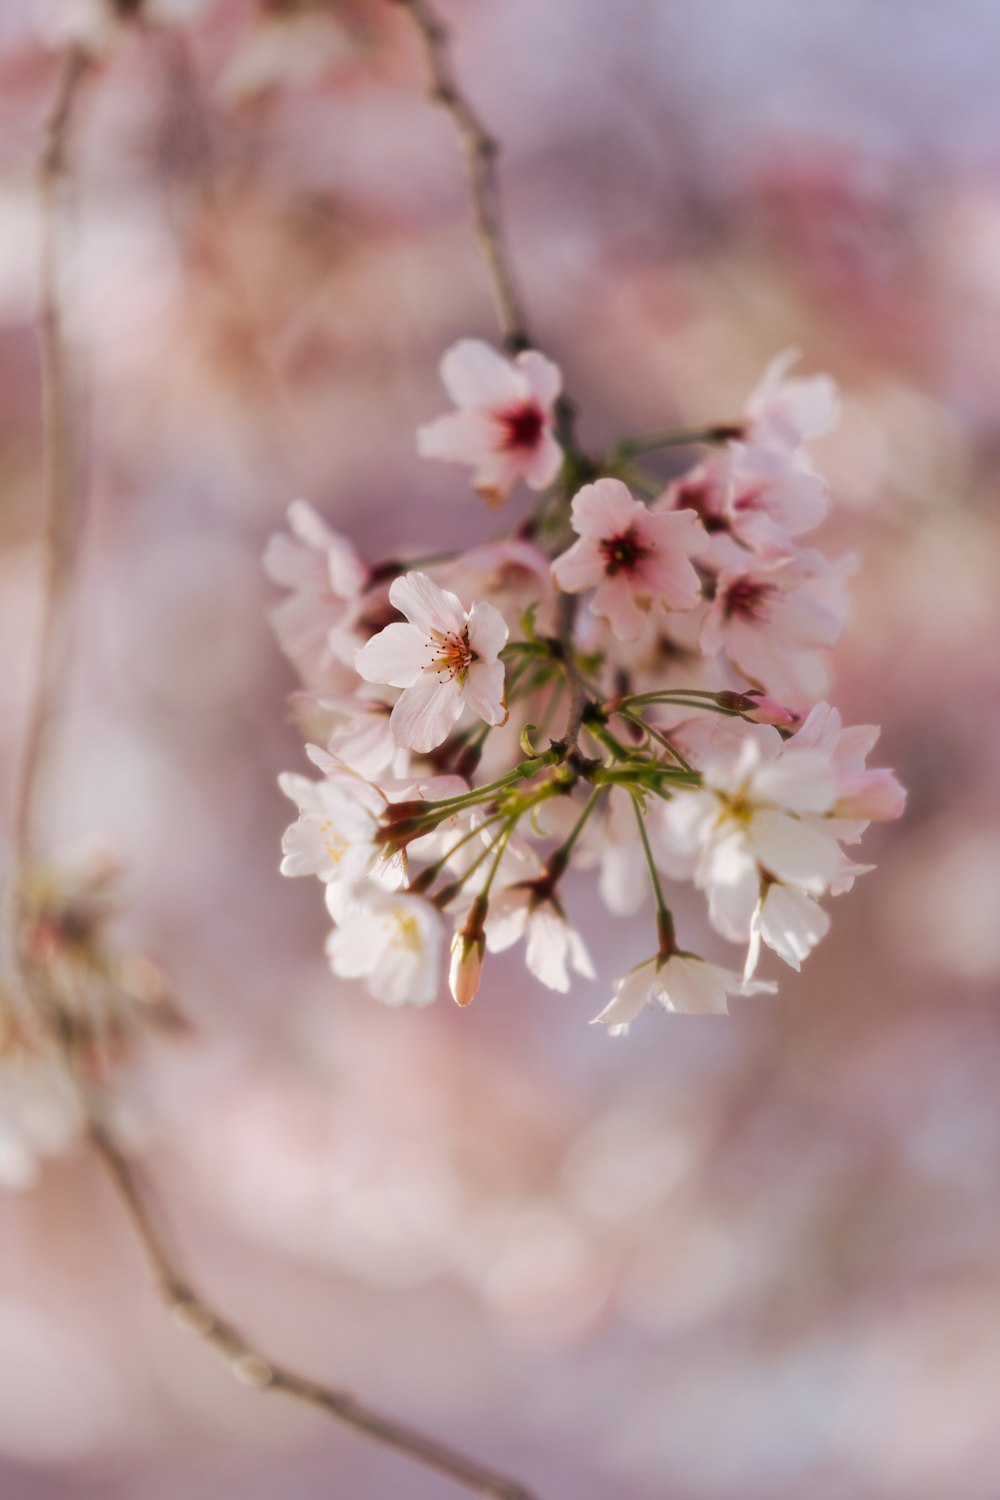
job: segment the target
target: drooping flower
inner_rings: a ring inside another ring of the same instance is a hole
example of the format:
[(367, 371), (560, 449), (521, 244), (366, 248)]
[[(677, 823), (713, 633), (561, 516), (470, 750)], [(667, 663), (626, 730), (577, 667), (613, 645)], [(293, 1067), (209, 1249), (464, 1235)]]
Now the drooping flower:
[(592, 612), (608, 620), (613, 634), (621, 641), (635, 641), (642, 635), (649, 613), (656, 610), (691, 610), (701, 601), (701, 583), (690, 559), (703, 551), (707, 538), (698, 516), (692, 511), (652, 511), (633, 497), (624, 483), (613, 478), (603, 478), (582, 488), (573, 499), (571, 520), (579, 539), (552, 564), (553, 579), (561, 590), (572, 594), (596, 589), (590, 604)]
[(750, 938), (744, 974), (747, 979), (756, 971), (762, 942), (776, 953), (784, 962), (797, 971), (816, 945), (829, 932), (830, 918), (809, 893), (775, 880), (767, 880), (751, 920)]
[(526, 941), (525, 961), (530, 972), (546, 987), (566, 993), (570, 986), (569, 967), (588, 980), (595, 977), (594, 966), (581, 936), (568, 922), (560, 904), (553, 897), (543, 894), (535, 881), (525, 881), (504, 888), (492, 898), (485, 926), (487, 947), (491, 953), (504, 951), (523, 937)]
[(724, 1015), (728, 1013), (728, 996), (740, 993), (773, 992), (775, 985), (761, 982), (747, 983), (739, 975), (689, 953), (678, 952), (665, 959), (652, 958), (639, 965), (614, 983), (612, 1000), (591, 1023), (608, 1025), (614, 1035), (627, 1032), (629, 1025), (647, 1005), (659, 1004), (665, 1011), (695, 1015)]
[(280, 646), (296, 667), (307, 686), (330, 691), (351, 686), (353, 658), (360, 640), (354, 629), (354, 610), (368, 584), (369, 572), (349, 541), (331, 528), (305, 500), (297, 500), (288, 508), (288, 532), (273, 533), (266, 546), (263, 567), (273, 582), (290, 591), (290, 596), (272, 610), (269, 616)]
[(441, 364), (442, 381), (459, 410), (443, 416), (418, 430), (418, 449), (422, 456), (469, 464), (474, 469), (473, 482), (476, 489), (491, 506), (500, 506), (520, 478), (535, 490), (546, 488), (558, 475), (563, 453), (553, 433), (553, 409), (561, 389), (561, 374), (557, 367), (536, 351), (526, 351), (509, 360), (482, 341), (465, 339), (451, 347)]
[(386, 892), (368, 884), (356, 887), (351, 899), (345, 906), (330, 903), (330, 886), (327, 890), (328, 902), (337, 925), (327, 940), (326, 951), (332, 971), (342, 978), (363, 978), (371, 995), (389, 1004), (427, 1004), (436, 998), (439, 988), (444, 925), (439, 912), (427, 898), (407, 892)]
[(404, 689), (392, 711), (390, 723), (397, 742), (423, 754), (433, 749), (447, 737), (466, 706), (491, 726), (503, 723), (507, 715), (503, 696), (504, 666), (497, 658), (507, 640), (507, 627), (500, 613), (489, 603), (475, 603), (467, 614), (457, 596), (436, 586), (424, 573), (413, 572), (396, 579), (389, 592), (390, 602), (407, 618), (408, 624), (392, 623), (372, 638), (357, 654), (356, 669), (365, 680)]

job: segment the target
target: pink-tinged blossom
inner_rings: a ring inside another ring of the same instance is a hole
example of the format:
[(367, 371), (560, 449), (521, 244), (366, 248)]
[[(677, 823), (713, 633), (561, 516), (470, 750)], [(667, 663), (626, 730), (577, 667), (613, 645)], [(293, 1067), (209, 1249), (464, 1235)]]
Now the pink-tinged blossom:
[(824, 701), (813, 707), (802, 725), (788, 743), (799, 748), (819, 748), (830, 755), (836, 778), (836, 799), (832, 814), (837, 818), (863, 823), (894, 820), (903, 815), (907, 793), (892, 771), (886, 768), (868, 768), (865, 761), (879, 738), (880, 729), (873, 725), (861, 725), (844, 728), (840, 712)]
[(750, 550), (764, 557), (778, 557), (795, 552), (793, 540), (818, 526), (828, 512), (828, 493), (825, 481), (802, 465), (792, 466), (784, 456), (734, 443), (725, 452), (711, 457), (669, 486), (658, 506), (677, 510), (688, 509), (696, 511), (708, 534), (730, 534)]
[(424, 573), (413, 572), (396, 579), (389, 592), (390, 601), (409, 623), (392, 623), (376, 635), (357, 653), (356, 669), (365, 680), (404, 689), (392, 711), (390, 724), (397, 743), (425, 754), (445, 740), (467, 706), (490, 726), (504, 723), (507, 711), (504, 701), (504, 665), (497, 659), (507, 639), (507, 627), (500, 613), (490, 603), (475, 603), (467, 614), (457, 596), (436, 586)]
[(492, 898), (486, 923), (486, 943), (490, 952), (502, 952), (523, 938), (526, 942), (525, 961), (530, 972), (547, 988), (566, 993), (570, 988), (569, 968), (588, 979), (596, 978), (593, 964), (582, 938), (568, 922), (559, 904), (554, 898), (541, 896), (534, 882), (528, 881), (504, 888)]
[(529, 608), (533, 610), (536, 627), (542, 631), (555, 629), (554, 614), (555, 597), (547, 554), (531, 540), (511, 536), (463, 552), (453, 559), (431, 570), (434, 581), (462, 597), (489, 598), (509, 618), (516, 619)]
[(492, 506), (500, 506), (516, 483), (522, 479), (533, 489), (542, 490), (556, 478), (562, 463), (562, 451), (553, 433), (553, 411), (562, 386), (559, 369), (536, 351), (525, 351), (510, 360), (482, 341), (468, 339), (459, 341), (444, 357), (441, 367), (442, 381), (459, 410), (441, 417), (418, 430), (418, 449), (422, 456), (468, 464), (474, 469), (473, 487)]
[(700, 640), (703, 651), (710, 656), (723, 651), (737, 671), (758, 688), (779, 699), (794, 701), (817, 694), (826, 682), (826, 650), (838, 640), (846, 622), (849, 607), (843, 584), (844, 563), (834, 568), (813, 551), (769, 561), (755, 558), (732, 543), (713, 543), (713, 560), (722, 563), (715, 582), (715, 596), (701, 626)]
[(837, 420), (839, 401), (836, 383), (827, 375), (789, 378), (789, 371), (799, 358), (799, 350), (789, 349), (776, 356), (770, 363), (746, 402), (746, 441), (751, 446), (775, 453), (793, 454), (806, 442), (826, 432)]
[(271, 611), (270, 619), (282, 651), (291, 659), (308, 687), (346, 690), (353, 675), (349, 670), (338, 673), (338, 667), (350, 669), (359, 640), (355, 630), (355, 610), (369, 582), (368, 570), (348, 541), (327, 525), (308, 502), (297, 500), (288, 508), (288, 531), (272, 534), (264, 552), (263, 567), (272, 581), (289, 592), (289, 597)]
[(676, 953), (665, 960), (653, 958), (639, 965), (614, 983), (612, 1000), (591, 1023), (608, 1025), (612, 1034), (626, 1034), (630, 1025), (648, 1005), (658, 1005), (668, 1012), (696, 1015), (724, 1015), (728, 1013), (728, 996), (739, 993), (774, 992), (774, 985), (760, 982), (747, 983), (739, 975), (688, 953)]
[(635, 641), (642, 636), (651, 610), (692, 610), (701, 600), (701, 583), (691, 560), (705, 549), (706, 535), (694, 511), (652, 511), (635, 499), (620, 480), (604, 478), (582, 488), (573, 499), (571, 521), (579, 539), (552, 564), (552, 576), (558, 588), (570, 594), (596, 590), (590, 603), (591, 612), (606, 619), (618, 640)]
[(344, 979), (364, 978), (369, 993), (388, 1004), (427, 1004), (435, 999), (439, 990), (444, 929), (441, 916), (431, 901), (407, 892), (389, 893), (368, 885), (357, 887), (348, 906), (331, 905), (331, 914), (339, 924), (327, 939), (327, 956), (333, 972)]

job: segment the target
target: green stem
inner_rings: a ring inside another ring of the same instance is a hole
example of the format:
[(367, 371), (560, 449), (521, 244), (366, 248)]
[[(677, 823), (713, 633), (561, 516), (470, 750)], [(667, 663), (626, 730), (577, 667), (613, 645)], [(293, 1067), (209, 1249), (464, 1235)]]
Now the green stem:
[(418, 892), (426, 890), (438, 877), (447, 864), (463, 846), (478, 836), (501, 818), (502, 814), (496, 813), (464, 834), (432, 865), (423, 870), (411, 886), (411, 890)]
[(665, 734), (654, 726), (648, 723), (642, 716), (632, 713), (626, 709), (617, 709), (616, 713), (648, 734), (662, 746), (677, 762), (684, 771), (695, 775), (694, 769), (681, 754)]
[(611, 457), (626, 460), (635, 455), (673, 447), (699, 445), (718, 445), (733, 440), (739, 440), (745, 433), (745, 423), (723, 423), (665, 430), (622, 440), (611, 451)]
[(662, 959), (669, 958), (676, 950), (673, 916), (665, 900), (659, 875), (649, 842), (642, 810), (637, 798), (633, 797), (633, 804), (640, 836), (650, 876), (656, 907), (659, 948), (658, 957)]

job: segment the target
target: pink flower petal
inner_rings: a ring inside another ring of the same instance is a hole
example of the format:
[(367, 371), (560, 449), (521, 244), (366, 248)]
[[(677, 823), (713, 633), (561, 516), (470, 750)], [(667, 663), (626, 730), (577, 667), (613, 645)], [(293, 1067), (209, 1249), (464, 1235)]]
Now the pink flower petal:
[(644, 518), (648, 515), (647, 509), (634, 499), (623, 482), (612, 478), (602, 478), (578, 491), (572, 502), (572, 525), (578, 535), (601, 539), (615, 536), (627, 530), (637, 517)]
[(458, 407), (502, 407), (524, 395), (523, 381), (519, 379), (511, 362), (486, 343), (478, 340), (466, 339), (458, 341), (445, 355), (441, 364), (441, 377), (446, 389)]
[(550, 408), (560, 394), (562, 387), (562, 373), (556, 365), (535, 350), (527, 350), (518, 355), (515, 363), (527, 383), (529, 392), (546, 409)]

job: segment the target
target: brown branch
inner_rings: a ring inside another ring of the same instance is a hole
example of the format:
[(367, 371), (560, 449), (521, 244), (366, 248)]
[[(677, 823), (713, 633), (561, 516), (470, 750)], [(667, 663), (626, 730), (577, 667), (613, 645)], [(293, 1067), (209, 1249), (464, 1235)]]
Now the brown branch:
[(41, 359), (43, 475), (41, 503), (44, 559), (42, 614), (34, 692), (29, 707), (14, 806), (10, 887), (15, 905), (20, 874), (31, 853), (33, 812), (37, 804), (37, 786), (46, 760), (52, 724), (62, 700), (67, 657), (69, 575), (76, 459), (71, 407), (71, 377), (64, 336), (60, 283), (60, 199), (65, 183), (69, 131), (80, 88), (91, 64), (88, 53), (76, 46), (65, 57), (57, 95), (48, 123), (38, 170), (38, 190), (41, 225), (41, 258), (39, 337)]
[[(501, 216), (496, 164), (500, 146), (486, 130), (458, 86), (450, 56), (449, 33), (427, 0), (392, 0), (409, 13), (423, 44), (431, 86), (431, 96), (450, 114), (464, 152), (469, 198), (479, 247), (488, 270), (500, 329), (507, 349), (513, 354), (531, 346), (525, 313), (516, 289)], [(565, 740), (571, 750), (577, 743), (587, 699), (586, 690), (576, 666), (572, 635), (577, 600), (564, 594), (560, 598), (560, 646), (570, 694)], [(567, 500), (578, 485), (595, 476), (592, 464), (578, 446), (575, 433), (576, 408), (570, 398), (562, 393), (556, 405), (556, 436), (565, 454), (563, 486)]]
[(89, 1129), (90, 1141), (110, 1176), (155, 1277), (160, 1295), (179, 1323), (199, 1337), (225, 1361), (236, 1380), (261, 1392), (276, 1391), (314, 1408), (391, 1449), (443, 1475), (471, 1492), (493, 1500), (534, 1500), (530, 1490), (434, 1440), (367, 1407), (350, 1394), (309, 1379), (265, 1356), (240, 1332), (206, 1303), (179, 1269), (156, 1224), (134, 1168), (102, 1123), (92, 1119)]
[(558, 640), (561, 662), (567, 681), (569, 696), (566, 724), (563, 733), (567, 751), (572, 752), (577, 745), (584, 715), (589, 697), (586, 686), (576, 665), (573, 635), (578, 596), (561, 592), (558, 596)]
[(523, 306), (518, 292), (505, 239), (496, 169), (499, 147), (458, 87), (450, 58), (448, 32), (426, 0), (392, 0), (409, 13), (422, 42), (431, 81), (431, 97), (450, 114), (464, 154), (468, 188), (479, 249), (488, 269), (497, 316), (505, 347), (512, 354), (531, 347)]
[[(16, 799), (12, 866), (7, 887), (13, 966), (24, 991), (44, 1015), (52, 1009), (38, 979), (24, 968), (17, 935), (22, 915), (19, 886), (23, 866), (32, 852), (33, 820), (41, 784), (40, 774), (55, 717), (64, 697), (67, 657), (67, 608), (73, 574), (72, 510), (75, 470), (71, 392), (60, 292), (60, 197), (65, 183), (69, 132), (80, 85), (91, 63), (85, 51), (75, 48), (67, 54), (39, 165), (42, 218), (42, 257), (40, 331), (43, 389), (45, 567), (39, 664), (29, 714)], [(534, 1500), (529, 1490), (462, 1454), (371, 1409), (347, 1393), (323, 1385), (265, 1357), (197, 1293), (178, 1268), (148, 1206), (134, 1168), (91, 1107), (87, 1110), (89, 1139), (109, 1175), (156, 1280), (161, 1295), (179, 1321), (197, 1334), (226, 1361), (235, 1378), (257, 1389), (282, 1392), (490, 1500)]]

